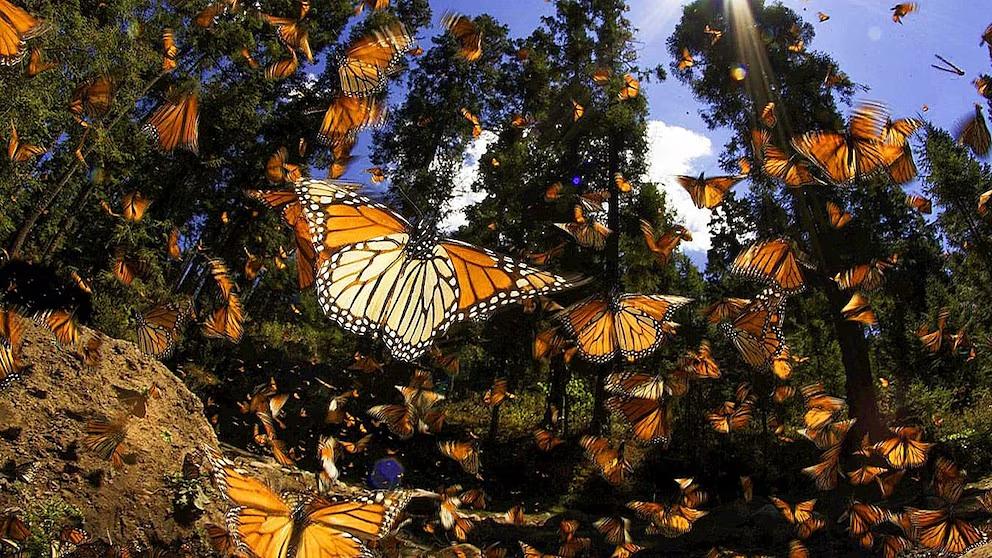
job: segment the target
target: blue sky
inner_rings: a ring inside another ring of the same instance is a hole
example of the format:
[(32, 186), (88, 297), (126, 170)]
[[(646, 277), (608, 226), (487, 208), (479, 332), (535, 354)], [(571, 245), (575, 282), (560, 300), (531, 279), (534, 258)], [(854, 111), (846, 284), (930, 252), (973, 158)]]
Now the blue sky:
[[(781, 0), (783, 4), (795, 10), (815, 26), (816, 38), (807, 48), (827, 52), (854, 81), (869, 88), (868, 93), (859, 93), (858, 98), (884, 101), (897, 116), (918, 114), (925, 103), (930, 109), (924, 115), (938, 125), (950, 129), (971, 111), (979, 99), (971, 82), (980, 72), (992, 73), (988, 49), (979, 46), (980, 36), (992, 19), (992, 0), (923, 0), (918, 11), (907, 16), (902, 25), (892, 22), (889, 9), (894, 0)], [(650, 106), (651, 171), (646, 179), (661, 183), (676, 209), (696, 238), (685, 249), (695, 262), (705, 262), (707, 211), (692, 208), (687, 196), (671, 179), (677, 173), (719, 172), (716, 161), (728, 134), (725, 130), (708, 130), (699, 115), (700, 107), (687, 87), (671, 76), (666, 82), (645, 84), (642, 90)], [(645, 67), (670, 63), (664, 43), (679, 20), (685, 0), (631, 0), (628, 16), (638, 31), (640, 64)], [(430, 2), (436, 15), (452, 9), (472, 16), (487, 13), (509, 26), (512, 36), (525, 36), (539, 25), (541, 16), (553, 14), (554, 5), (544, 0), (438, 0)], [(930, 68), (939, 53), (967, 71), (967, 76), (959, 77)], [(470, 181), (475, 157), (467, 158), (465, 178)], [(817, 19), (818, 10), (827, 13), (831, 19), (820, 24)], [(440, 33), (442, 29), (436, 26), (428, 32)], [(353, 168), (364, 168), (361, 158)]]

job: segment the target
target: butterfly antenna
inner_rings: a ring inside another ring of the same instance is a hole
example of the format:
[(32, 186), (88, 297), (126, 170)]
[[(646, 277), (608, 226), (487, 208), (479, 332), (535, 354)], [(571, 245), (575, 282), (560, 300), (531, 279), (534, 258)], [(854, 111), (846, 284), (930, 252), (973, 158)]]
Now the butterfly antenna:
[(413, 208), (413, 209), (421, 220), (425, 217), (423, 212), (410, 196), (408, 196), (403, 188), (395, 183), (390, 185), (395, 188), (399, 192), (401, 196), (408, 205)]

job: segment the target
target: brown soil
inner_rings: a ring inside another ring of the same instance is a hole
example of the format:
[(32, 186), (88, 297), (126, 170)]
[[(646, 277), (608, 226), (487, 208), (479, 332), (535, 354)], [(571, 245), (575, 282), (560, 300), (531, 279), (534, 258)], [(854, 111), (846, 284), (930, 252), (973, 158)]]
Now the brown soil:
[[(86, 367), (79, 356), (58, 346), (44, 329), (30, 324), (23, 349), (30, 371), (0, 396), (0, 467), (12, 460), (18, 465), (34, 460), (38, 465), (32, 482), (0, 481), (0, 508), (17, 507), (27, 514), (62, 500), (81, 513), (84, 527), (94, 536), (117, 541), (170, 541), (189, 536), (196, 527), (181, 524), (184, 520), (174, 513), (175, 478), (180, 478), (184, 455), (205, 444), (217, 446), (217, 438), (204, 416), (201, 401), (162, 363), (140, 352), (133, 343), (102, 337), (102, 358), (96, 366)], [(118, 470), (83, 446), (86, 421), (96, 416), (113, 417), (126, 410), (113, 387), (142, 391), (154, 384), (161, 392), (161, 397), (149, 400), (145, 418), (131, 418), (122, 447), (131, 462)], [(208, 516), (218, 517), (221, 511), (207, 508)], [(84, 329), (83, 340), (99, 333)]]

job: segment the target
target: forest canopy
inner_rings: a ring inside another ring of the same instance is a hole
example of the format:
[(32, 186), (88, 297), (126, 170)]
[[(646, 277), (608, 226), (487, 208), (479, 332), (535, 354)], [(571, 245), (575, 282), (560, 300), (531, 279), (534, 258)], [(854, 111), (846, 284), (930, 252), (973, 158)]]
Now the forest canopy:
[[(974, 88), (956, 125), (932, 117), (928, 106), (900, 115), (817, 45), (817, 31), (831, 24), (830, 6), (798, 10), (770, 0), (684, 1), (666, 42), (645, 44), (624, 0), (555, 0), (533, 28), (440, 7), (427, 0), (0, 0), (0, 132), (9, 143), (0, 178), (0, 556), (245, 556), (249, 557), (498, 556), (946, 556), (986, 551), (992, 520), (992, 296), (992, 171), (986, 110), (992, 108), (992, 79), (985, 68), (963, 70), (944, 52), (923, 80), (968, 78)], [(709, 134), (726, 140), (713, 166), (653, 181), (651, 126), (661, 84), (686, 91)], [(218, 441), (176, 442), (155, 406), (178, 405), (150, 368), (112, 372), (124, 348), (165, 366), (192, 395), (194, 420)], [(169, 481), (171, 509), (72, 501), (73, 485), (140, 487), (142, 474)], [(708, 215), (708, 250), (689, 256), (693, 233), (670, 185)], [(938, 8), (899, 2), (876, 26), (924, 25)], [(150, 430), (185, 456), (157, 471), (140, 439)], [(18, 408), (44, 398), (67, 407), (23, 433)], [(89, 394), (67, 393), (61, 374), (112, 386), (116, 397), (94, 403)], [(969, 47), (992, 61), (992, 24)], [(56, 487), (60, 500), (27, 497), (40, 486)], [(36, 456), (13, 449), (28, 440), (46, 446)], [(68, 416), (80, 436), (56, 426)], [(137, 514), (140, 530), (115, 514)]]

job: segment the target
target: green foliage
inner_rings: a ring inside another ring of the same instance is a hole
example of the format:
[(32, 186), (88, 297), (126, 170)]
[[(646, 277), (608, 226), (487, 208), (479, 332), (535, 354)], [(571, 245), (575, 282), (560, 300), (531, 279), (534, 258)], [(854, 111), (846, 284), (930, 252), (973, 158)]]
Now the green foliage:
[(56, 496), (32, 502), (26, 507), (24, 519), (30, 530), (32, 535), (25, 541), (23, 550), (27, 556), (50, 556), (50, 545), (53, 535), (65, 527), (77, 523), (82, 517), (81, 511)]

